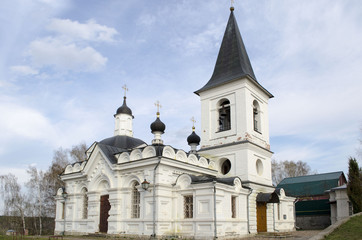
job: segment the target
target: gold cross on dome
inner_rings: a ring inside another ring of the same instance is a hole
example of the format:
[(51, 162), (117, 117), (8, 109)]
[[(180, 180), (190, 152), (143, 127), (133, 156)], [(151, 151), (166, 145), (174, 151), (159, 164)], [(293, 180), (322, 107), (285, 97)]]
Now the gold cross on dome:
[(195, 121), (194, 117), (192, 117), (191, 120), (193, 124), (193, 128), (194, 126), (195, 122), (196, 124), (196, 119)]
[(124, 90), (124, 95), (126, 98), (126, 92), (130, 89), (127, 88), (126, 84), (122, 87)]
[(159, 101), (157, 99), (157, 103), (156, 101), (155, 105), (157, 108), (157, 112), (159, 112), (159, 109), (163, 106), (161, 106)]

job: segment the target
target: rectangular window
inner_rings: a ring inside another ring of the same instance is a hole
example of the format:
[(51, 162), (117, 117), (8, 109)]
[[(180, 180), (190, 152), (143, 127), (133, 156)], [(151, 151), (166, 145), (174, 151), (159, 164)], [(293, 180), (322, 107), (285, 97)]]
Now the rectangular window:
[(140, 218), (140, 194), (136, 188), (137, 187), (134, 187), (132, 197), (132, 218)]
[(236, 198), (237, 197), (233, 196), (231, 198), (231, 204), (232, 218), (236, 218)]
[(193, 196), (191, 195), (187, 196), (184, 196), (184, 218), (193, 218)]
[(88, 198), (86, 194), (84, 194), (83, 199), (83, 208), (82, 217), (83, 219), (87, 219), (88, 217)]

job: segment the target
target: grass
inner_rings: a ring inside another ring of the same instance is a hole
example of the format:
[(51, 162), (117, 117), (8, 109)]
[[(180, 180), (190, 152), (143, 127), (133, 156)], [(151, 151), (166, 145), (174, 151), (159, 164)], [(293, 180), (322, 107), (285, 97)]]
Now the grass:
[(48, 240), (48, 237), (43, 236), (39, 237), (41, 236), (22, 236), (24, 237), (18, 236), (14, 236), (0, 235), (0, 240), (23, 240), (21, 239), (26, 240)]
[(340, 239), (347, 240), (361, 240), (362, 238), (362, 215), (361, 215), (350, 218), (351, 219), (337, 228), (330, 234), (326, 237), (325, 236), (325, 240), (342, 240)]

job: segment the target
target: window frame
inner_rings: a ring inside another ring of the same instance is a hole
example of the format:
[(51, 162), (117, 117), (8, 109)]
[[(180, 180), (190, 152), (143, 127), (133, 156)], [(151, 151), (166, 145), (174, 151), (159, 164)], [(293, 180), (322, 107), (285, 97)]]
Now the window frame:
[(184, 205), (183, 203), (184, 209), (184, 218), (187, 219), (192, 219), (194, 214), (192, 213), (194, 212), (193, 205), (194, 207), (193, 200), (193, 195), (184, 195), (183, 197)]
[[(225, 98), (222, 98), (218, 103), (217, 109), (218, 115), (217, 122), (218, 120), (218, 125), (217, 132), (222, 132), (226, 131), (231, 130), (231, 104), (229, 99)], [(223, 111), (225, 112), (225, 116), (222, 117), (222, 113)]]
[(140, 193), (137, 188), (137, 186), (141, 185), (138, 182), (134, 182), (132, 185), (131, 203), (131, 218), (135, 219), (139, 219), (140, 217)]
[(253, 110), (253, 130), (258, 133), (261, 134), (261, 115), (260, 106), (257, 100), (254, 100), (252, 106), (253, 104), (252, 112)]
[(236, 204), (237, 200), (237, 196), (231, 196), (231, 218), (237, 218), (237, 208)]
[(85, 188), (83, 188), (82, 191), (82, 219), (88, 219), (88, 194), (87, 196), (88, 190)]

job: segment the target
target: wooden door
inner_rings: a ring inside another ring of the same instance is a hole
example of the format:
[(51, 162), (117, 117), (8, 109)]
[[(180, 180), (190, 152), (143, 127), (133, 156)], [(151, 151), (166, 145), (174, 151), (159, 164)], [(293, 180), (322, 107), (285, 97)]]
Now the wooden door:
[(111, 207), (109, 201), (109, 195), (103, 195), (105, 196), (101, 196), (100, 203), (100, 216), (99, 231), (103, 233), (107, 233), (108, 229), (108, 223), (109, 211)]
[(267, 230), (267, 222), (266, 207), (266, 203), (261, 202), (257, 202), (257, 232), (266, 232)]

